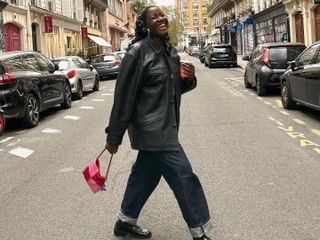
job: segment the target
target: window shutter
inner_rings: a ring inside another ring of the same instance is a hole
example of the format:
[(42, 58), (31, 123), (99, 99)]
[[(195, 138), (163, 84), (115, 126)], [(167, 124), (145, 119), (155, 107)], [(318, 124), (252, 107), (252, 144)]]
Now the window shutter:
[(76, 20), (77, 20), (82, 22), (84, 19), (84, 7), (83, 0), (76, 0), (75, 3), (75, 7), (74, 5), (76, 14)]
[(71, 1), (69, 0), (62, 0), (62, 14), (67, 17), (72, 18), (71, 3)]

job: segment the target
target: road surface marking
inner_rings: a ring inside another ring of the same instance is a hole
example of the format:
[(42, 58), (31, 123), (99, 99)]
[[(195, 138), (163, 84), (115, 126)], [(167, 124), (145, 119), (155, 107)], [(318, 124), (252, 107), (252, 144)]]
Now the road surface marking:
[(268, 118), (272, 121), (274, 121), (276, 120), (272, 117), (270, 117)]
[(65, 173), (69, 172), (74, 171), (74, 168), (72, 167), (69, 167), (59, 170), (60, 173)]
[(73, 104), (76, 104), (81, 101), (79, 100), (75, 101), (74, 100)]
[(104, 102), (106, 100), (102, 99), (92, 99), (92, 101), (97, 102)]
[(80, 109), (94, 109), (94, 107), (90, 106), (81, 106)]
[(67, 115), (63, 118), (65, 119), (72, 120), (79, 120), (80, 118), (80, 116), (75, 116)]
[(299, 124), (303, 125), (307, 124), (306, 123), (299, 119), (294, 119), (292, 120)]
[(4, 152), (5, 150), (4, 149), (0, 149), (0, 152)]
[(281, 126), (285, 126), (284, 125), (282, 122), (278, 121), (277, 120), (277, 124)]
[(265, 104), (270, 105), (271, 105), (271, 103), (267, 101), (264, 101)]
[(250, 95), (255, 96), (253, 95), (257, 95), (255, 94), (250, 92)]
[(103, 93), (100, 95), (105, 96), (112, 96), (114, 94), (110, 93)]
[(312, 132), (317, 135), (320, 136), (320, 130), (316, 129), (311, 129)]
[(20, 147), (16, 147), (18, 148), (15, 148), (8, 152), (11, 154), (22, 158), (26, 158), (30, 156), (34, 151), (32, 150)]
[(263, 101), (263, 98), (259, 97), (257, 97), (257, 99)]
[(12, 137), (8, 137), (0, 141), (0, 143), (4, 143), (11, 140), (12, 139), (14, 138)]
[(115, 91), (114, 87), (113, 89), (111, 89), (108, 91), (114, 92)]
[(41, 131), (43, 133), (56, 134), (61, 133), (61, 130), (54, 129), (50, 128), (46, 128)]
[(281, 100), (276, 100), (276, 102), (279, 107), (283, 107), (282, 102)]
[(288, 112), (284, 111), (280, 111), (280, 113), (282, 113), (284, 115), (289, 116), (290, 114)]

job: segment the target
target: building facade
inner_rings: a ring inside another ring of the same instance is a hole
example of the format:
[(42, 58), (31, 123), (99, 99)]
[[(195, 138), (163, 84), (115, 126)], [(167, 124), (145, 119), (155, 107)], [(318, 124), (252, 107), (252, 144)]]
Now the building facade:
[(176, 5), (181, 15), (181, 23), (184, 28), (185, 46), (202, 46), (206, 44), (207, 38), (207, 34), (208, 22), (206, 0), (176, 0)]

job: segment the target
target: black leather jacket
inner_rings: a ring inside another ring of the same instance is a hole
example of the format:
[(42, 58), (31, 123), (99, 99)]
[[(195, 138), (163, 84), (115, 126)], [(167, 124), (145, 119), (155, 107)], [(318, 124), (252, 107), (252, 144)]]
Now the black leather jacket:
[(124, 134), (127, 129), (129, 134), (132, 148), (137, 150), (156, 151), (179, 150), (178, 132), (179, 122), (179, 113), (181, 94), (190, 90), (196, 87), (196, 80), (181, 79), (180, 74), (180, 58), (174, 48), (170, 55), (162, 52), (157, 48), (154, 42), (150, 37), (134, 44), (126, 54), (122, 62), (115, 90), (114, 102), (109, 122), (107, 142), (111, 144), (120, 145)]

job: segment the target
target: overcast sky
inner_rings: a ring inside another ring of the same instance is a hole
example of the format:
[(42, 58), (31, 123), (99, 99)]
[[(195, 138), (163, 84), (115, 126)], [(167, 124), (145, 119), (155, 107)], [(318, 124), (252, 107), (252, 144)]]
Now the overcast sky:
[(169, 5), (173, 6), (174, 4), (174, 0), (155, 0), (156, 4), (159, 6), (171, 6)]

